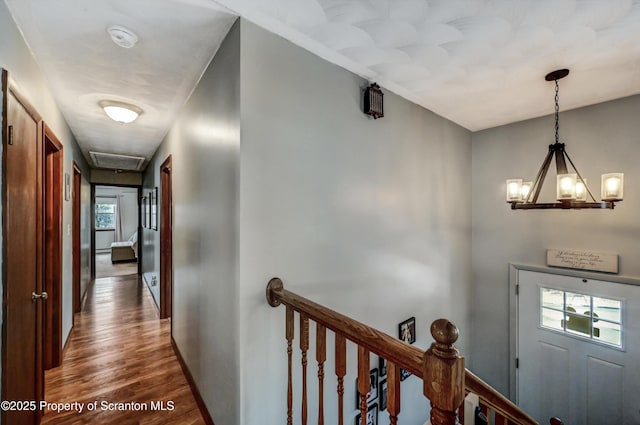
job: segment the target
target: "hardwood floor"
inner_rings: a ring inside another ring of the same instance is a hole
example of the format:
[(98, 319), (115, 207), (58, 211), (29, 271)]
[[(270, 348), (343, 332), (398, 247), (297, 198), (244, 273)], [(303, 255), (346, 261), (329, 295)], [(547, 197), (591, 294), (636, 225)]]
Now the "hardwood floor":
[[(130, 276), (96, 279), (95, 284), (88, 294), (83, 311), (76, 315), (74, 328), (61, 366), (45, 373), (45, 400), (49, 403), (80, 403), (76, 405), (64, 406), (68, 409), (58, 413), (50, 409), (46, 410), (41, 424), (117, 424), (121, 425), (136, 424), (152, 425), (169, 424), (205, 424), (200, 411), (171, 346), (170, 337), (170, 319), (159, 320), (157, 311), (150, 294), (138, 276)], [(96, 408), (90, 411), (90, 404), (97, 402)], [(160, 411), (160, 401), (165, 410)], [(115, 403), (131, 403), (119, 406)]]

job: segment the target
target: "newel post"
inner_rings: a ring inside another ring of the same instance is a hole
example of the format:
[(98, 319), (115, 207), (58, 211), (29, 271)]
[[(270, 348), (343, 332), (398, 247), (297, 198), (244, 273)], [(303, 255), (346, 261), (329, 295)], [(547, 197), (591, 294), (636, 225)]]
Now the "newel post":
[(457, 410), (463, 401), (465, 390), (465, 385), (464, 381), (465, 373), (464, 358), (453, 345), (458, 338), (459, 334), (457, 327), (447, 319), (438, 319), (431, 324), (431, 333), (435, 341), (425, 354), (423, 370), (424, 392), (425, 396), (431, 400), (431, 425), (457, 425)]

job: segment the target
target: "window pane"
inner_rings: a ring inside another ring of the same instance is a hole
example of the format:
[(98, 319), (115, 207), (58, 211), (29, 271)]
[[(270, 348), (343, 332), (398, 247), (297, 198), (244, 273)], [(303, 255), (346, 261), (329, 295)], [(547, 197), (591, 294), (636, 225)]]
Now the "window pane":
[(96, 213), (105, 213), (114, 214), (115, 212), (115, 205), (113, 204), (96, 204)]
[(621, 325), (600, 321), (594, 322), (594, 340), (605, 342), (611, 344), (618, 346), (621, 346)]
[(547, 288), (541, 288), (541, 305), (544, 307), (548, 307), (555, 308), (560, 310), (564, 309), (563, 291)]
[(545, 327), (550, 328), (558, 330), (563, 330), (563, 312), (546, 308), (542, 308), (541, 326)]
[(587, 295), (576, 293), (566, 292), (566, 308), (567, 312), (573, 312), (581, 315), (590, 316), (591, 304), (591, 297)]
[(99, 229), (113, 229), (114, 227), (114, 214), (107, 214), (97, 213), (96, 216), (96, 228)]
[(601, 318), (619, 323), (621, 322), (621, 301), (597, 297), (593, 297), (594, 316), (596, 315)]

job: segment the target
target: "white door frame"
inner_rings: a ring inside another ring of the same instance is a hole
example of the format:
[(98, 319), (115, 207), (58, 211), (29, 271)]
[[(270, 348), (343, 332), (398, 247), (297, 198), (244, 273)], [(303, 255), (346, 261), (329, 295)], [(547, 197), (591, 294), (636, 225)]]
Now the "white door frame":
[(640, 279), (636, 278), (605, 273), (587, 272), (578, 270), (529, 265), (514, 263), (509, 263), (509, 398), (517, 403), (518, 401), (516, 374), (516, 363), (518, 343), (518, 307), (517, 292), (518, 274), (520, 270), (552, 274), (586, 279), (601, 280), (618, 283), (640, 286)]

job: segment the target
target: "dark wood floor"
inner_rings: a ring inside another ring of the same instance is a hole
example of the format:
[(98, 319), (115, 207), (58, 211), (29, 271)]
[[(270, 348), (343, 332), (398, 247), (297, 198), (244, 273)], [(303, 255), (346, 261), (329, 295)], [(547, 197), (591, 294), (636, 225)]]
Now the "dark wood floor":
[[(79, 414), (77, 406), (69, 406), (70, 411), (57, 413), (51, 410), (46, 410), (42, 423), (47, 425), (60, 424), (205, 424), (170, 343), (170, 319), (159, 320), (156, 308), (150, 294), (137, 275), (120, 277), (97, 279), (87, 298), (82, 312), (76, 315), (75, 324), (62, 366), (46, 372), (45, 398), (47, 402), (64, 403), (81, 402), (84, 408)], [(164, 408), (169, 409), (173, 402), (173, 410), (158, 410), (158, 402), (163, 402)], [(88, 411), (88, 404), (97, 402), (97, 409)], [(129, 405), (116, 405), (116, 403), (132, 403)]]

